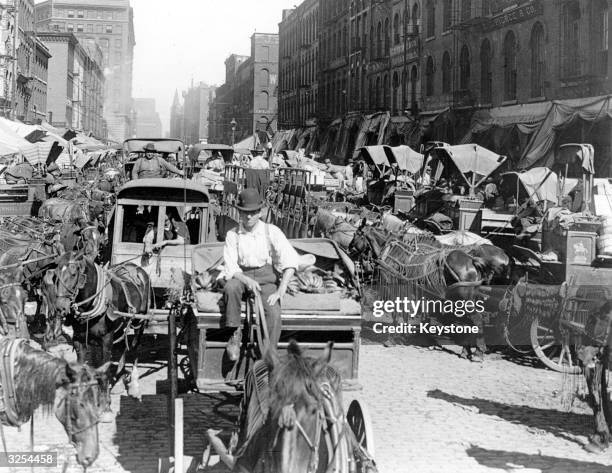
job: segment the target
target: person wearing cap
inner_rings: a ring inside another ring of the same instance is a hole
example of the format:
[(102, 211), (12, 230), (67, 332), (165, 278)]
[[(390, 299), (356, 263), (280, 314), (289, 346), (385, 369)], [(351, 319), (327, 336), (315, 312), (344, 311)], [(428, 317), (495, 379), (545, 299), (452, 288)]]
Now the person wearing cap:
[(281, 332), (281, 299), (285, 295), (289, 282), (300, 262), (299, 256), (281, 230), (274, 225), (265, 223), (260, 220), (263, 202), (258, 191), (253, 188), (247, 188), (239, 194), (236, 206), (239, 213), (239, 226), (229, 231), (226, 236), (223, 257), (226, 282), (223, 297), (225, 309), (225, 326), (235, 329), (228, 343), (226, 350), (230, 360), (235, 361), (239, 358), (241, 335), (241, 302), (246, 291), (260, 293), (268, 328), (270, 346), (276, 348)]
[(164, 177), (164, 171), (183, 176), (184, 172), (157, 155), (154, 143), (149, 143), (144, 147), (145, 157), (140, 157), (134, 165), (132, 172), (132, 179), (155, 178)]

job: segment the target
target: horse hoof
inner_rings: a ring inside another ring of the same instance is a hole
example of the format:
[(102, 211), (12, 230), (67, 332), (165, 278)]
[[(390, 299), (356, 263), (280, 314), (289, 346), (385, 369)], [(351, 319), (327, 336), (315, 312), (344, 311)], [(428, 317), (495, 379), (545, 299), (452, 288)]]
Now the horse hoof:
[(590, 442), (584, 446), (584, 450), (590, 453), (602, 453), (607, 447), (607, 445), (605, 445), (599, 442), (592, 441)]
[(106, 410), (101, 414), (100, 419), (99, 418), (100, 423), (110, 423), (114, 422), (115, 418), (114, 413), (110, 410)]
[(460, 359), (469, 360), (471, 359), (471, 354), (468, 350), (464, 348), (460, 354), (459, 357)]

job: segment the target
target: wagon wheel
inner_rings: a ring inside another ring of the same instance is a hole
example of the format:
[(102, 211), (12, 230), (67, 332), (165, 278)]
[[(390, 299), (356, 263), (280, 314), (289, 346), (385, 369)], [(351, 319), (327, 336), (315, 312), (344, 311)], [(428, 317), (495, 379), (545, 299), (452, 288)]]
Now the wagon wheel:
[(515, 352), (519, 354), (525, 355), (533, 353), (533, 347), (528, 345), (522, 344), (520, 342), (526, 339), (526, 335), (530, 333), (531, 323), (526, 317), (520, 317), (519, 320), (513, 321), (511, 323), (511, 319), (504, 323), (503, 331), (504, 339), (508, 346)]
[(374, 441), (372, 425), (370, 416), (366, 406), (355, 399), (351, 402), (347, 411), (346, 418), (347, 422), (354, 434), (357, 441), (368, 453), (373, 459), (375, 456)]
[(535, 316), (531, 324), (530, 335), (532, 346), (537, 356), (546, 366), (555, 371), (571, 374), (580, 374), (581, 370), (577, 363), (576, 356), (569, 341), (569, 335), (564, 336), (557, 330), (546, 323), (540, 322), (538, 317)]

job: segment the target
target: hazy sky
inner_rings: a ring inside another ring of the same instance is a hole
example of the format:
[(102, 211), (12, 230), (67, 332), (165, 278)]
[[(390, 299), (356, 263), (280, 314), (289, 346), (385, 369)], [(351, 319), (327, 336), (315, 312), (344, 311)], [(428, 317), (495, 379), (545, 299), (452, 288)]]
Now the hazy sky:
[(170, 108), (176, 88), (180, 91), (186, 89), (192, 80), (205, 82), (209, 84), (220, 85), (224, 82), (224, 60), (232, 53), (250, 55), (250, 36), (254, 31), (277, 33), (283, 9), (288, 9), (300, 3), (300, 0), (131, 0), (134, 12), (136, 42), (134, 58), (133, 98), (155, 98), (165, 133), (169, 128)]

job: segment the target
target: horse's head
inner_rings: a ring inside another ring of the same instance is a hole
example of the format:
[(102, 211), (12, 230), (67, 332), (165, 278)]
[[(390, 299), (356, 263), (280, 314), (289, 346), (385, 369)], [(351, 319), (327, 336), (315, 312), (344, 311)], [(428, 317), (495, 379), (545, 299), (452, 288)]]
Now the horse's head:
[(348, 248), (350, 256), (354, 258), (364, 256), (370, 248), (369, 241), (366, 235), (367, 229), (367, 219), (363, 218), (360, 225), (355, 232), (352, 240), (350, 243)]
[(79, 238), (77, 249), (83, 251), (85, 256), (92, 261), (95, 260), (99, 252), (102, 240), (101, 234), (98, 225), (93, 223), (81, 222), (80, 227), (77, 231)]
[(55, 410), (56, 417), (63, 425), (70, 441), (74, 445), (78, 463), (84, 467), (88, 467), (95, 461), (99, 454), (98, 433), (98, 425), (101, 414), (109, 402), (106, 387), (110, 363), (106, 363), (96, 370), (85, 364), (75, 363), (68, 363), (57, 381), (57, 386), (59, 390)]
[[(319, 465), (326, 465), (334, 455), (325, 448), (325, 440), (322, 436), (327, 428), (327, 422), (330, 416), (336, 416), (342, 413), (339, 376), (330, 380), (328, 366), (331, 355), (331, 343), (327, 348), (323, 357), (319, 359), (305, 357), (297, 343), (293, 341), (289, 343), (287, 361), (280, 362), (268, 353), (265, 358), (270, 371), (271, 407), (267, 424), (272, 430), (270, 438), (275, 442), (268, 451), (272, 456), (271, 465), (276, 465), (276, 469), (272, 470), (281, 473), (305, 473), (319, 470)], [(330, 406), (333, 412), (326, 412), (324, 405), (328, 401)]]
[[(0, 271), (0, 333), (4, 332), (4, 335), (16, 336), (20, 337), (27, 336), (27, 324), (25, 314), (25, 304), (27, 297), (27, 291), (22, 287), (23, 278), (21, 269)], [(11, 326), (13, 326), (15, 333), (11, 333)], [(2, 325), (7, 324), (7, 326)]]
[(87, 262), (83, 256), (73, 252), (69, 252), (59, 256), (56, 260), (57, 268), (47, 271), (43, 279), (42, 290), (47, 299), (48, 304), (55, 307), (57, 313), (63, 317), (70, 313), (72, 304), (75, 300), (81, 288), (83, 288), (87, 281)]

